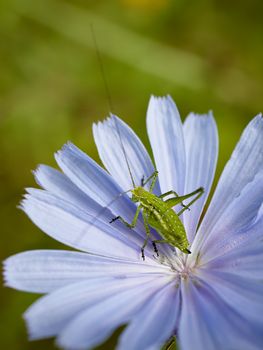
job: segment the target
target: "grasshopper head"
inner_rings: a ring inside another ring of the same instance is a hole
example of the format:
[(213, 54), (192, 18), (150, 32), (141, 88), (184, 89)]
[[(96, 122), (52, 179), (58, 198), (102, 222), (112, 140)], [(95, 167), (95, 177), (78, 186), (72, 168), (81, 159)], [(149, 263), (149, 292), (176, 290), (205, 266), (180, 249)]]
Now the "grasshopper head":
[(143, 191), (144, 191), (142, 187), (135, 187), (132, 191), (131, 189), (132, 196), (131, 200), (136, 203), (137, 202), (139, 202)]

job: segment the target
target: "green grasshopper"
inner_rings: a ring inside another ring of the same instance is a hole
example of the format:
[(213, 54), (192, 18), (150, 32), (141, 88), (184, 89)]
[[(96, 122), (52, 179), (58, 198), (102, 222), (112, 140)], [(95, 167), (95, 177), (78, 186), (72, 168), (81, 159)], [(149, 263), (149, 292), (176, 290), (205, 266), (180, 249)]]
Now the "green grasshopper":
[[(161, 235), (162, 239), (158, 240), (152, 240), (153, 248), (158, 257), (158, 250), (156, 244), (167, 243), (179, 249), (186, 254), (192, 253), (188, 249), (189, 244), (184, 227), (179, 217), (187, 209), (197, 200), (201, 197), (205, 190), (201, 187), (194, 191), (186, 195), (180, 196), (174, 191), (172, 190), (157, 196), (152, 193), (158, 176), (158, 171), (155, 171), (145, 182), (143, 178), (140, 186), (135, 187), (129, 191), (133, 194), (131, 200), (136, 203), (140, 203), (137, 208), (135, 215), (131, 223), (129, 223), (120, 216), (113, 218), (110, 223), (119, 220), (128, 227), (132, 229), (136, 226), (137, 221), (140, 211), (142, 214), (146, 234), (146, 238), (141, 249), (142, 258), (145, 260), (144, 250), (151, 236), (150, 230), (150, 226), (156, 229), (157, 232)], [(173, 210), (173, 207), (178, 204), (182, 204), (183, 208), (177, 213)], [(186, 207), (183, 203), (184, 200), (194, 196), (195, 196), (191, 202)], [(152, 180), (148, 191), (143, 188), (150, 180)], [(163, 199), (171, 194), (175, 196), (165, 200)], [(132, 179), (133, 185), (135, 181)]]
[[(152, 193), (158, 177), (158, 172), (156, 169), (144, 182), (144, 176), (141, 180), (141, 186), (136, 186), (122, 140), (116, 117), (112, 116), (114, 119), (117, 132), (130, 177), (134, 188), (125, 192), (126, 193), (131, 192), (132, 194), (131, 200), (136, 203), (139, 203), (133, 219), (131, 223), (128, 223), (125, 219), (120, 216), (115, 217), (109, 222), (112, 223), (117, 220), (119, 220), (130, 229), (135, 228), (140, 212), (142, 213), (146, 236), (145, 240), (141, 248), (141, 254), (144, 261), (145, 259), (144, 250), (148, 242), (151, 237), (150, 226), (154, 228), (160, 235), (163, 239), (152, 240), (153, 248), (158, 257), (158, 250), (156, 244), (168, 243), (172, 246), (179, 248), (183, 253), (188, 254), (192, 253), (188, 248), (189, 244), (184, 226), (180, 220), (179, 216), (201, 197), (205, 190), (201, 187), (190, 193), (182, 196), (180, 196), (173, 190), (164, 193), (158, 196)], [(181, 204), (183, 208), (177, 213), (174, 211), (173, 207), (179, 204)], [(183, 201), (194, 196), (195, 196), (186, 207), (183, 203)], [(148, 192), (144, 187), (150, 180), (151, 182)], [(165, 200), (165, 197), (169, 196), (172, 195), (174, 196)]]

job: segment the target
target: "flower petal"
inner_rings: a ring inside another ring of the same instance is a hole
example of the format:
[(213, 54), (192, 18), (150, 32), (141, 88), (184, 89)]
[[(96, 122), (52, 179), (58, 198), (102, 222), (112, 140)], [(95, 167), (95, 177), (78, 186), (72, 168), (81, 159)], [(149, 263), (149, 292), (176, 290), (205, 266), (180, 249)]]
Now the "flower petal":
[(136, 284), (132, 285), (130, 280), (129, 282), (130, 286), (111, 294), (108, 293), (108, 297), (100, 302), (93, 303), (93, 305), (82, 312), (73, 319), (63, 330), (60, 334), (58, 340), (58, 344), (64, 348), (69, 349), (84, 349), (91, 348), (103, 342), (108, 337), (109, 337), (116, 328), (128, 322), (140, 309), (143, 303), (167, 283), (169, 283), (168, 278), (161, 278), (152, 280), (144, 278), (139, 279), (134, 278)]
[[(113, 226), (102, 221), (98, 218), (94, 222), (94, 217), (67, 202), (52, 195), (45, 191), (33, 189), (30, 189), (30, 194), (25, 195), (25, 199), (22, 203), (22, 208), (36, 225), (47, 234), (61, 242), (69, 246), (82, 250), (105, 256), (128, 257), (136, 259), (140, 259), (140, 249), (143, 239), (138, 236), (134, 231), (129, 229), (121, 223), (117, 223)], [(151, 259), (152, 255), (152, 251), (146, 252)]]
[[(222, 299), (222, 295), (218, 293), (209, 286), (209, 280), (203, 281), (200, 279), (193, 281), (189, 280), (183, 283), (182, 288), (182, 310), (179, 328), (179, 339), (180, 349), (184, 350), (188, 350), (192, 348), (199, 350), (207, 349), (212, 350), (224, 349), (228, 350), (237, 349), (260, 350), (262, 342), (262, 328), (258, 327), (253, 322), (253, 324), (242, 315), (242, 307), (237, 311)], [(188, 335), (191, 331), (191, 336)]]
[(51, 167), (44, 165), (40, 165), (34, 173), (37, 183), (44, 189), (58, 197), (91, 214), (96, 214), (100, 211), (102, 207), (97, 202), (87, 195), (75, 185), (71, 181), (67, 176), (55, 169)]
[(219, 257), (209, 262), (209, 268), (217, 270), (225, 271), (229, 272), (234, 271), (234, 273), (244, 277), (250, 277), (258, 279), (263, 279), (263, 273), (262, 269), (263, 263), (263, 244), (262, 239), (259, 239), (254, 242), (254, 245), (248, 244), (245, 249), (244, 247), (232, 250), (231, 252), (225, 255)]
[(216, 347), (215, 343), (215, 339), (213, 339), (212, 327), (208, 328), (207, 326), (211, 325), (211, 318), (206, 320), (206, 316), (203, 303), (204, 303), (202, 294), (197, 292), (196, 287), (190, 281), (188, 286), (185, 282), (182, 287), (182, 297), (183, 301), (179, 327), (179, 339), (180, 349), (184, 350), (188, 350), (194, 348), (197, 350), (209, 349), (210, 350), (218, 350), (219, 347)]
[(185, 155), (185, 149), (182, 125), (178, 110), (175, 104), (170, 96), (159, 98), (152, 96), (149, 103), (147, 114), (147, 129), (157, 169), (159, 173), (159, 180), (162, 193), (173, 190), (180, 194), (184, 194), (186, 164)]
[[(255, 326), (255, 330), (263, 328), (263, 305), (262, 301), (263, 289), (263, 285), (262, 280), (258, 280), (251, 278), (239, 276), (232, 272), (216, 271), (208, 269), (203, 269), (199, 271), (199, 277), (210, 284), (212, 289), (220, 296), (225, 303), (247, 321)], [(261, 336), (263, 342), (263, 335), (261, 331)]]
[(34, 251), (29, 251), (17, 254), (8, 258), (4, 263), (4, 274), (6, 285), (10, 287), (25, 291), (37, 293), (46, 293), (65, 286), (74, 283), (95, 278), (109, 277), (122, 278), (147, 274), (160, 274), (169, 273), (169, 268), (154, 261), (148, 259), (144, 262), (139, 260), (138, 262), (114, 258), (108, 258), (100, 256), (96, 256), (85, 253), (57, 250), (36, 250)]
[[(204, 187), (205, 192), (200, 199), (191, 206), (191, 210), (184, 213), (184, 223), (189, 241), (192, 242), (195, 235), (199, 219), (204, 206), (210, 191), (215, 171), (218, 153), (218, 139), (217, 128), (211, 111), (208, 115), (198, 115), (191, 113), (187, 118), (183, 126), (186, 154), (186, 180), (184, 193), (186, 194), (195, 190), (200, 187)], [(190, 198), (185, 204), (189, 203), (194, 198)]]
[(62, 150), (58, 152), (55, 156), (58, 164), (63, 171), (74, 184), (83, 192), (101, 205), (111, 209), (115, 216), (119, 215), (129, 221), (133, 218), (136, 210), (136, 206), (129, 198), (126, 194), (120, 195), (122, 193), (122, 189), (117, 184), (110, 175), (88, 156), (71, 143), (64, 145)]
[(243, 244), (244, 240), (248, 241), (255, 239), (255, 235), (253, 235), (251, 229), (258, 219), (258, 215), (263, 201), (263, 171), (260, 171), (251, 182), (246, 185), (239, 196), (232, 201), (222, 214), (219, 222), (213, 228), (203, 245), (200, 257), (203, 263), (213, 259), (218, 256), (223, 255), (231, 249), (237, 248), (239, 244)]
[[(104, 165), (120, 186), (126, 191), (134, 187), (132, 182), (131, 175), (132, 175), (136, 186), (140, 186), (143, 177), (145, 179), (152, 175), (155, 169), (149, 156), (144, 146), (131, 128), (116, 116), (113, 115), (104, 121), (93, 125), (93, 131), (94, 137), (100, 157)], [(155, 193), (159, 194), (159, 186), (157, 181), (155, 188)], [(145, 187), (149, 189), (150, 184), (148, 183)]]
[(117, 347), (118, 350), (124, 350), (128, 348), (129, 350), (146, 349), (160, 349), (165, 342), (173, 335), (177, 326), (177, 323), (180, 311), (180, 294), (178, 288), (176, 290), (174, 283), (172, 283), (159, 291), (149, 300), (133, 318), (129, 325), (125, 329), (122, 333), (119, 339), (119, 343)]
[[(263, 279), (263, 273), (262, 269), (263, 261), (263, 242), (262, 238), (263, 216), (262, 212), (261, 215), (249, 229), (243, 232), (235, 239), (226, 244), (226, 242), (222, 243), (223, 248), (221, 253), (216, 255), (203, 265), (204, 267), (209, 269), (230, 272), (246, 277), (252, 278)], [(263, 204), (260, 209), (263, 213)]]
[(155, 280), (157, 278), (151, 277), (123, 278), (95, 278), (72, 284), (56, 290), (49, 294), (40, 298), (36, 302), (31, 305), (24, 315), (28, 328), (31, 339), (38, 339), (45, 338), (57, 335), (80, 313), (81, 313), (88, 308), (92, 308), (96, 304), (108, 299), (112, 296), (127, 290), (138, 287), (142, 284)]
[(236, 147), (221, 176), (214, 195), (205, 217), (201, 225), (198, 235), (196, 236), (197, 240), (195, 243), (196, 246), (200, 247), (214, 227), (216, 226), (222, 215), (234, 199), (239, 196), (244, 187), (250, 182), (251, 182), (259, 171), (263, 169), (263, 120), (262, 115), (257, 115), (248, 125), (244, 131)]

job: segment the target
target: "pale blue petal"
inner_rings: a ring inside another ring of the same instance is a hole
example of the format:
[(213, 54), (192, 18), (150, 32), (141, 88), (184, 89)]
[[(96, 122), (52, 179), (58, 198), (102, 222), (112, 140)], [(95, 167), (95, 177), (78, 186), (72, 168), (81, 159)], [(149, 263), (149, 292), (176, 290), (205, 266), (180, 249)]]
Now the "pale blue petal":
[[(93, 125), (93, 131), (94, 137), (100, 157), (104, 165), (123, 190), (128, 190), (133, 188), (133, 185), (128, 166), (129, 166), (136, 186), (140, 186), (143, 177), (145, 179), (151, 175), (155, 170), (151, 160), (144, 146), (130, 127), (117, 117), (112, 115), (111, 117), (102, 122)], [(154, 192), (158, 194), (159, 192), (159, 186), (157, 181)], [(150, 182), (144, 187), (149, 189)], [(125, 156), (128, 158), (126, 162)]]
[(25, 312), (24, 317), (27, 323), (29, 334), (31, 339), (38, 339), (50, 337), (57, 335), (76, 317), (84, 311), (97, 305), (104, 301), (109, 299), (113, 296), (144, 284), (152, 286), (153, 282), (158, 278), (151, 276), (141, 276), (143, 277), (131, 278), (95, 278), (72, 284), (59, 289), (39, 299), (29, 307), (29, 309)]
[(228, 253), (213, 260), (204, 266), (209, 266), (209, 268), (222, 271), (233, 272), (238, 275), (245, 277), (252, 277), (258, 279), (263, 279), (263, 268), (262, 270), (263, 262), (263, 244), (262, 239), (263, 238), (255, 240), (254, 244), (249, 244), (245, 247), (235, 249)]
[(240, 244), (243, 244), (245, 237), (247, 242), (251, 239), (251, 240), (255, 239), (255, 235), (252, 234), (251, 230), (253, 226), (259, 218), (258, 216), (263, 200), (263, 171), (260, 171), (251, 182), (246, 185), (239, 196), (232, 201), (222, 214), (220, 219), (214, 227), (212, 228), (210, 233), (203, 245), (200, 256), (203, 263), (213, 259), (218, 256), (223, 255), (228, 251), (235, 248)]
[(246, 319), (242, 313), (242, 306), (238, 311), (222, 299), (222, 295), (212, 288), (213, 282), (209, 287), (209, 280), (205, 282), (199, 279), (185, 281), (182, 285), (182, 310), (179, 328), (179, 338), (180, 349), (185, 350), (193, 349), (198, 350), (202, 350), (206, 349), (213, 350), (231, 350), (235, 349), (260, 350), (262, 342), (262, 333), (259, 324), (258, 326)]
[[(40, 165), (34, 172), (35, 178), (37, 183), (44, 189), (58, 197), (65, 200), (90, 214), (96, 215), (100, 211), (102, 207), (97, 202), (87, 195), (75, 185), (73, 184), (67, 176), (55, 169), (51, 167), (44, 165)], [(102, 214), (101, 218), (104, 216)]]
[(72, 144), (68, 143), (55, 155), (58, 164), (63, 171), (76, 186), (87, 195), (104, 207), (108, 207), (114, 214), (114, 216), (120, 215), (128, 221), (130, 222), (135, 214), (136, 208), (135, 204), (132, 202), (126, 194), (120, 195), (122, 190), (113, 179), (112, 177), (87, 155)]
[(261, 215), (251, 227), (240, 234), (239, 233), (238, 239), (233, 240), (223, 246), (223, 252), (212, 257), (209, 262), (203, 266), (209, 269), (230, 272), (246, 277), (258, 279), (263, 279), (263, 272), (262, 268), (263, 264), (263, 242), (262, 238), (263, 216), (261, 212)]
[(126, 287), (126, 290), (120, 291), (100, 302), (94, 303), (92, 307), (86, 309), (73, 319), (63, 330), (60, 334), (58, 340), (58, 344), (65, 349), (89, 349), (105, 341), (117, 327), (126, 323), (139, 311), (144, 303), (161, 288), (167, 283), (169, 283), (169, 278), (160, 277), (153, 280), (141, 279), (134, 279), (137, 281), (137, 285)]
[[(247, 277), (239, 276), (231, 272), (217, 271), (213, 270), (203, 269), (199, 271), (198, 275), (204, 282), (209, 283), (211, 287), (229, 307), (231, 311), (233, 310), (249, 323), (255, 327), (255, 336), (258, 336), (256, 330), (263, 329), (263, 298), (262, 300), (263, 292), (263, 281)], [(263, 343), (263, 334), (261, 331), (261, 338)]]
[(153, 274), (158, 275), (166, 273), (170, 273), (168, 266), (161, 265), (156, 261), (148, 260), (144, 261), (140, 260), (136, 262), (122, 259), (104, 257), (92, 255), (85, 253), (56, 250), (37, 250), (33, 251), (29, 251), (17, 254), (8, 258), (4, 263), (4, 271), (5, 285), (20, 290), (37, 293), (47, 293), (67, 285), (85, 280), (96, 278), (108, 277), (123, 278), (147, 274)]
[(257, 115), (248, 125), (244, 131), (236, 147), (221, 176), (213, 198), (203, 221), (200, 227), (199, 233), (196, 237), (197, 241), (195, 242), (196, 248), (201, 246), (202, 242), (206, 240), (213, 228), (217, 225), (223, 214), (228, 207), (235, 198), (238, 197), (246, 185), (253, 180), (257, 173), (263, 169), (263, 119), (261, 115)]
[[(205, 191), (201, 198), (191, 206), (191, 211), (184, 211), (184, 223), (189, 241), (192, 242), (194, 238), (199, 219), (210, 191), (214, 176), (218, 154), (218, 137), (217, 128), (211, 111), (208, 115), (199, 115), (191, 113), (187, 118), (183, 126), (186, 154), (186, 180), (184, 193), (186, 194), (192, 192), (198, 188), (203, 187)], [(189, 203), (194, 198), (190, 198), (185, 204)]]
[(184, 194), (186, 164), (184, 139), (182, 125), (178, 110), (175, 104), (170, 96), (159, 98), (152, 96), (149, 103), (147, 114), (147, 130), (154, 156), (156, 167), (159, 173), (159, 180), (162, 193), (173, 190), (180, 194)]
[[(109, 224), (102, 221), (98, 218), (94, 223), (94, 217), (67, 202), (52, 195), (45, 191), (40, 190), (30, 189), (30, 194), (26, 195), (24, 200), (21, 205), (23, 209), (35, 224), (47, 234), (61, 242), (67, 245), (81, 250), (90, 252), (101, 255), (138, 259), (140, 259), (140, 248), (142, 243), (142, 239), (134, 231), (129, 229), (121, 223), (117, 223), (114, 227)], [(152, 256), (152, 250), (148, 255)]]
[(141, 309), (133, 318), (129, 325), (125, 329), (122, 333), (119, 339), (119, 343), (117, 347), (118, 350), (156, 349), (160, 349), (169, 338), (174, 334), (177, 327), (178, 318), (180, 313), (180, 293), (179, 289), (175, 287), (175, 282), (174, 282), (157, 292)]

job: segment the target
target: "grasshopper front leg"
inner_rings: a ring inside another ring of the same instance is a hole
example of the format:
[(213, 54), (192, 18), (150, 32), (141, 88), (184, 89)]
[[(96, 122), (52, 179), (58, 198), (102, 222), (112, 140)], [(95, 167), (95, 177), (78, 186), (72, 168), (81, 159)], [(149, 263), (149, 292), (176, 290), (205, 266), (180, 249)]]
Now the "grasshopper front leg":
[(150, 187), (149, 192), (152, 192), (154, 188), (155, 184), (157, 180), (158, 175), (158, 171), (156, 169), (145, 181), (144, 179), (144, 175), (141, 181), (141, 186), (144, 187), (152, 178), (152, 181)]
[(120, 220), (123, 224), (129, 228), (134, 228), (136, 225), (140, 211), (141, 207), (140, 204), (137, 208), (135, 215), (131, 223), (129, 223), (126, 221), (120, 216), (118, 216), (114, 218), (110, 221), (109, 222), (110, 224), (116, 221), (116, 220)]
[[(141, 249), (142, 259), (145, 260), (144, 250), (151, 236), (148, 220), (147, 215), (144, 211), (142, 213), (146, 235), (147, 236), (145, 240)], [(156, 253), (157, 257), (158, 255), (159, 257), (158, 250), (153, 240), (152, 242), (155, 254)]]

